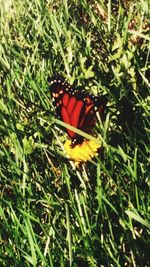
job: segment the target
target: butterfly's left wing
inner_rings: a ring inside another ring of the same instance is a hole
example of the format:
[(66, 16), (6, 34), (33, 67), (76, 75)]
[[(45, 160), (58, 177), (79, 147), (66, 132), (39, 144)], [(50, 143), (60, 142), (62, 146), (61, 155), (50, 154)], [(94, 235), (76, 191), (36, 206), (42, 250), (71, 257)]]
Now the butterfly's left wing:
[[(56, 112), (58, 118), (64, 122), (69, 124), (75, 127), (77, 127), (81, 110), (83, 108), (83, 104), (82, 101), (78, 101), (77, 97), (78, 92), (75, 88), (71, 86), (62, 78), (59, 78), (55, 77), (48, 80), (52, 96), (52, 101), (54, 105)], [(68, 135), (71, 139), (75, 137), (76, 134), (72, 131), (68, 129), (67, 130)]]

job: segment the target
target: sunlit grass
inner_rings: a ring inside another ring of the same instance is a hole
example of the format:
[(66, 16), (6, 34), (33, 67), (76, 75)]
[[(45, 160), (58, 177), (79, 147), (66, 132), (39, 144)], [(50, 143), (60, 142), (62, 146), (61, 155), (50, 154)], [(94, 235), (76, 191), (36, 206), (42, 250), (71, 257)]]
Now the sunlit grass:
[[(149, 247), (150, 243), (149, 234), (150, 227), (149, 220), (149, 142), (149, 86), (148, 73), (149, 63), (148, 8), (147, 1), (142, 1), (136, 4), (132, 1), (116, 4), (112, 1), (98, 1), (15, 1), (2, 0), (0, 10), (1, 14), (0, 75), (0, 188), (1, 195), (0, 214), (0, 266), (141, 266), (150, 266)], [(103, 147), (98, 155), (90, 161), (80, 165), (76, 168), (75, 163), (67, 158), (62, 146), (67, 138), (64, 123), (57, 120), (51, 101), (47, 78), (56, 74), (65, 77), (69, 83), (77, 85), (96, 95), (107, 94), (109, 100), (106, 108), (104, 121), (98, 120), (94, 132), (94, 136), (87, 136), (85, 132), (80, 133), (86, 138), (93, 139), (103, 143)]]

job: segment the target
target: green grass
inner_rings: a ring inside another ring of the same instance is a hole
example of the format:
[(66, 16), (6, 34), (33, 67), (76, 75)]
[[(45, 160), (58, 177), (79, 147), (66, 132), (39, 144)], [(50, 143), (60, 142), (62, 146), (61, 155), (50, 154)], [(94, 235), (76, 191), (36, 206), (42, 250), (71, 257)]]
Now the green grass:
[[(108, 1), (108, 5), (103, 1), (48, 1), (36, 0), (16, 1), (2, 0), (0, 10), (1, 22), (0, 35), (1, 39), (0, 50), (0, 197), (0, 266), (87, 266), (91, 267), (108, 266), (150, 266), (150, 260), (149, 250), (150, 244), (149, 201), (149, 147), (150, 141), (149, 128), (149, 91), (148, 68), (150, 40), (148, 34), (148, 0), (134, 1)], [(56, 74), (65, 77), (69, 83), (73, 83), (82, 87), (95, 94), (107, 94), (109, 99), (105, 114), (104, 122), (98, 122), (95, 128), (99, 140), (104, 139), (104, 152), (90, 162), (77, 168), (66, 158), (61, 145), (65, 138), (65, 128), (60, 128), (52, 107), (47, 78)]]

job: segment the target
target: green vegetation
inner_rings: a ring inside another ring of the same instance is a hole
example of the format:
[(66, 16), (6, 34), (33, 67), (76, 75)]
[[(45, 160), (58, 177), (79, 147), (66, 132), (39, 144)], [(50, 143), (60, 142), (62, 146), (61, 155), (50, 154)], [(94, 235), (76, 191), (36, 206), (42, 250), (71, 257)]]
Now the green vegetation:
[[(108, 266), (150, 266), (149, 209), (149, 164), (148, 160), (150, 139), (148, 101), (149, 94), (148, 65), (150, 41), (148, 33), (150, 27), (148, 23), (148, 0), (132, 1), (104, 1), (76, 0), (72, 1), (32, 0), (1, 0), (0, 13), (0, 36), (1, 40), (0, 45), (0, 266), (55, 266), (91, 267)], [(103, 138), (105, 142), (102, 154), (78, 168), (74, 168), (74, 163), (67, 159), (61, 145), (65, 138), (64, 130), (57, 123), (48, 88), (47, 77), (57, 74), (64, 76), (69, 83), (81, 86), (96, 95), (107, 94), (109, 99), (103, 123), (99, 121), (95, 127), (96, 135), (99, 139)]]

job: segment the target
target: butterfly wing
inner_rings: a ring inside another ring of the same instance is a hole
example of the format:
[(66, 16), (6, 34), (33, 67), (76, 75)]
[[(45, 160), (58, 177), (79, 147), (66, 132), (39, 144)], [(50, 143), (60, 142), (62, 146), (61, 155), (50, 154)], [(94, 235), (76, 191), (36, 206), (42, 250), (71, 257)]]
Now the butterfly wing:
[[(76, 98), (77, 92), (77, 90), (73, 87), (68, 84), (63, 78), (56, 78), (58, 77), (49, 79), (49, 84), (52, 95), (52, 101), (54, 105), (58, 118), (64, 122), (69, 124), (75, 127), (77, 127), (77, 125), (80, 114), (83, 104), (84, 103), (78, 102), (77, 104), (77, 100), (79, 99)], [(72, 140), (76, 134), (72, 131), (68, 129), (67, 130), (68, 135)], [(76, 112), (73, 111), (76, 110)]]
[[(54, 106), (56, 110), (56, 113), (59, 118), (66, 123), (70, 124), (70, 125), (79, 129), (87, 133), (91, 132), (96, 122), (96, 114), (97, 110), (101, 114), (103, 111), (106, 104), (106, 98), (102, 97), (100, 98), (81, 90), (75, 88), (66, 83), (63, 78), (51, 78), (49, 81), (50, 88), (52, 93), (52, 98)], [(72, 131), (68, 129), (67, 130), (68, 135), (72, 140), (72, 146), (74, 146), (83, 142), (83, 138)]]

